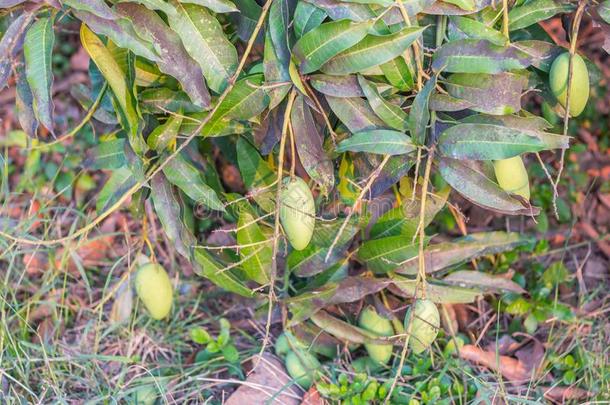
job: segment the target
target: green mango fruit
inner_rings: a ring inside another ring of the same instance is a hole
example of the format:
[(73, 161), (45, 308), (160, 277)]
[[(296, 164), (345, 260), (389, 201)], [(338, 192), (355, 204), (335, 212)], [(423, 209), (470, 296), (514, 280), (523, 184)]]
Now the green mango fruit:
[(530, 197), (530, 192), (528, 175), (522, 159), (519, 155), (511, 158), (494, 161), (493, 163), (496, 179), (500, 187), (509, 193), (519, 195), (528, 200)]
[(278, 357), (283, 357), (287, 355), (290, 351), (291, 349), (289, 344), (288, 339), (284, 333), (282, 333), (277, 339), (275, 345), (275, 352)]
[(173, 289), (168, 275), (162, 266), (156, 263), (146, 263), (138, 269), (135, 281), (136, 293), (148, 311), (151, 317), (158, 320), (165, 318), (169, 313), (171, 309), (173, 298)]
[[(359, 326), (367, 331), (372, 332), (380, 336), (392, 336), (394, 333), (394, 329), (390, 320), (382, 317), (376, 312), (375, 308), (371, 306), (368, 306), (362, 310), (359, 317)], [(381, 364), (387, 364), (391, 358), (393, 350), (393, 346), (390, 344), (364, 344), (365, 347), (371, 359)]]
[(285, 359), (285, 363), (288, 374), (298, 383), (298, 385), (307, 390), (312, 386), (315, 378), (316, 370), (321, 367), (321, 365), (317, 358), (308, 352), (299, 350), (297, 354), (295, 351), (289, 351)]
[(312, 237), (315, 224), (315, 203), (311, 191), (306, 183), (300, 178), (296, 177), (292, 179), (286, 177), (283, 182), (281, 193), (280, 218), (281, 223), (289, 241), (293, 248), (297, 250), (303, 250), (309, 243)]
[[(570, 116), (575, 117), (582, 113), (588, 101), (590, 89), (589, 76), (587, 68), (583, 58), (579, 55), (575, 53), (573, 60), (572, 79), (570, 85), (570, 101), (569, 112)], [(570, 53), (567, 52), (560, 55), (554, 60), (549, 73), (549, 84), (552, 92), (562, 106), (566, 107)]]
[(412, 351), (416, 354), (423, 353), (434, 341), (438, 333), (440, 325), (440, 314), (435, 304), (431, 301), (427, 299), (421, 299), (416, 301), (407, 314), (405, 319), (409, 320), (411, 316), (410, 312), (414, 311), (411, 329), (411, 335), (409, 341), (409, 345)]

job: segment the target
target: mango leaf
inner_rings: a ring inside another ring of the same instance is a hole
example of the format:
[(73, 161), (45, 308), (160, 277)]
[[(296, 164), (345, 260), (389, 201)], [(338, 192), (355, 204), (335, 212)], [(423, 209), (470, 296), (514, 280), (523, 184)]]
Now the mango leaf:
[(249, 278), (261, 285), (267, 284), (270, 279), (270, 275), (272, 260), (272, 251), (271, 240), (267, 238), (256, 221), (257, 217), (252, 209), (247, 202), (241, 202), (239, 210), (239, 216), (237, 224), (237, 241), (240, 246), (239, 251), (241, 262), (241, 267)]
[(210, 95), (204, 81), (202, 70), (196, 61), (191, 58), (185, 49), (179, 36), (166, 25), (159, 15), (143, 6), (132, 3), (120, 3), (114, 6), (118, 13), (131, 21), (137, 34), (153, 43), (159, 56), (158, 66), (161, 71), (174, 77), (179, 81), (183, 89), (189, 96), (194, 103), (204, 108), (208, 108), (210, 104)]
[(311, 4), (304, 1), (298, 1), (293, 18), (294, 32), (297, 40), (301, 38), (306, 33), (319, 26), (327, 16), (325, 11)]
[(269, 105), (269, 98), (262, 86), (263, 74), (255, 74), (250, 76), (245, 77), (237, 82), (219, 106), (212, 117), (202, 130), (202, 134), (206, 136), (218, 136), (217, 132), (224, 126), (227, 120), (248, 120), (261, 113)]
[(334, 76), (322, 74), (317, 74), (309, 76), (309, 82), (311, 86), (322, 94), (337, 97), (364, 97), (364, 93), (360, 86), (357, 76), (353, 75), (338, 76)]
[[(495, 232), (482, 232), (465, 236), (451, 241), (428, 245), (424, 252), (424, 256), (425, 268), (427, 273), (433, 273), (468, 261), (483, 256), (490, 255), (512, 250), (519, 246), (525, 245), (531, 242), (531, 238), (523, 236), (517, 233)], [(418, 268), (417, 257), (414, 260), (406, 262), (395, 272), (399, 273), (413, 275), (417, 274)]]
[(55, 35), (53, 29), (53, 20), (50, 16), (45, 16), (33, 23), (28, 29), (26, 33), (23, 47), (26, 65), (25, 68), (26, 78), (32, 92), (34, 106), (34, 110), (37, 120), (52, 134), (54, 134), (53, 126), (53, 108), (52, 93), (51, 89), (53, 80), (52, 65), (52, 53)]
[(474, 19), (460, 16), (452, 16), (449, 20), (453, 27), (461, 32), (467, 38), (487, 40), (493, 44), (503, 46), (508, 44), (508, 39), (503, 34), (481, 22)]
[(388, 102), (382, 97), (374, 86), (361, 76), (358, 76), (358, 81), (371, 107), (377, 116), (383, 120), (388, 125), (398, 131), (406, 131), (408, 128), (408, 115), (398, 106)]
[(108, 208), (118, 201), (128, 190), (136, 184), (136, 179), (131, 170), (125, 166), (114, 170), (98, 194), (96, 205), (96, 211), (99, 213), (105, 212)]
[[(265, 80), (268, 84), (275, 85), (274, 87), (268, 89), (267, 93), (270, 99), (269, 105), (269, 109), (272, 110), (282, 101), (291, 89), (291, 79), (289, 70), (290, 58), (286, 61), (281, 61), (278, 57), (272, 41), (270, 32), (268, 29), (265, 34), (264, 60), (263, 65)], [(286, 85), (278, 85), (281, 83), (286, 83)]]
[(180, 201), (170, 184), (162, 173), (157, 173), (151, 180), (151, 195), (155, 211), (162, 225), (164, 231), (170, 241), (179, 253), (184, 257), (190, 259), (191, 248), (196, 244), (196, 238), (184, 223), (181, 218), (180, 206), (181, 207)]
[(485, 208), (501, 213), (512, 215), (518, 215), (522, 214), (531, 215), (536, 215), (539, 211), (537, 208), (523, 205), (519, 200), (512, 197), (498, 186), (495, 182), (491, 180), (479, 171), (474, 169), (463, 161), (447, 158), (441, 158), (439, 162), (440, 173), (444, 180), (449, 184), (464, 197), (470, 201)]
[(291, 57), (289, 41), (289, 33), (290, 15), (289, 5), (287, 0), (273, 0), (269, 10), (269, 15), (268, 19), (267, 30), (274, 48), (276, 54), (279, 61), (287, 68)]
[(24, 64), (20, 63), (15, 67), (15, 76), (16, 82), (15, 86), (16, 90), (15, 95), (15, 103), (18, 119), (22, 129), (26, 132), (29, 137), (36, 138), (37, 133), (38, 123), (35, 114), (33, 103), (34, 102), (32, 92), (25, 76)]
[(432, 1), (428, 0), (424, 2), (424, 11), (426, 14), (441, 15), (465, 15), (474, 13), (480, 11), (489, 6), (495, 6), (494, 0), (459, 0), (437, 1)]
[[(269, 186), (277, 179), (275, 173), (261, 157), (257, 150), (244, 138), (240, 137), (237, 142), (236, 148), (238, 165), (245, 187), (253, 193), (253, 197), (257, 204), (265, 211), (270, 212), (275, 209), (274, 197), (275, 190)], [(258, 189), (266, 189), (263, 193)]]
[[(133, 87), (129, 82), (128, 73), (125, 69), (130, 67), (121, 65), (125, 62), (119, 52), (113, 53), (111, 49), (106, 47), (99, 37), (90, 30), (87, 26), (83, 24), (80, 32), (81, 42), (84, 48), (101, 72), (104, 78), (107, 82), (115, 97), (116, 102), (119, 106), (119, 118), (122, 124), (128, 132), (129, 142), (136, 153), (140, 154), (146, 151), (147, 147), (141, 134), (140, 114), (137, 108), (137, 103), (134, 95), (132, 91)], [(118, 51), (116, 47), (112, 49)]]
[(129, 20), (122, 17), (115, 20), (109, 20), (101, 18), (91, 13), (84, 11), (72, 10), (73, 14), (90, 28), (95, 33), (106, 36), (119, 46), (130, 50), (135, 54), (156, 62), (161, 59), (157, 53), (152, 43), (140, 37), (136, 32), (133, 26)]
[(118, 138), (101, 142), (88, 151), (88, 156), (83, 163), (83, 167), (90, 170), (111, 169), (116, 169), (127, 164), (125, 149), (125, 139)]
[(178, 0), (182, 3), (196, 4), (207, 8), (216, 13), (224, 13), (239, 12), (239, 10), (232, 1), (228, 0)]
[(511, 9), (509, 13), (509, 30), (513, 31), (527, 27), (540, 21), (548, 19), (559, 13), (567, 13), (573, 11), (576, 7), (572, 4), (559, 0), (533, 0)]
[(432, 65), (433, 70), (437, 72), (476, 73), (482, 73), (493, 74), (508, 71), (522, 69), (531, 65), (532, 61), (530, 56), (523, 52), (512, 46), (498, 46), (486, 40), (466, 39), (448, 42), (435, 52)]
[(323, 139), (313, 118), (311, 111), (304, 101), (303, 96), (298, 96), (294, 102), (293, 108), (291, 112), (291, 120), (294, 132), (296, 148), (299, 158), (304, 168), (312, 179), (320, 185), (323, 194), (326, 195), (334, 186), (334, 166), (332, 161), (323, 149)]
[[(379, 175), (372, 185), (369, 194), (369, 198), (375, 198), (381, 195), (408, 173), (414, 164), (414, 159), (412, 155), (408, 154), (403, 154), (401, 155), (396, 155), (391, 157), (381, 171)], [(380, 164), (382, 157), (379, 155), (368, 155), (366, 159), (371, 160), (372, 156), (378, 158), (378, 161), (374, 163), (375, 167)]]
[(552, 64), (556, 57), (565, 51), (565, 49), (557, 45), (545, 41), (535, 40), (523, 40), (523, 41), (512, 42), (512, 46), (518, 49), (530, 57), (532, 66), (533, 66), (545, 72), (549, 72)]
[(138, 3), (144, 6), (150, 10), (158, 10), (163, 12), (167, 15), (175, 14), (177, 12), (175, 8), (164, 0), (121, 0), (118, 2), (127, 2)]
[(328, 312), (321, 310), (310, 316), (313, 323), (328, 333), (343, 341), (361, 344), (367, 343), (386, 344), (391, 344), (397, 338), (389, 337), (382, 337), (374, 333), (350, 324), (332, 316)]
[(226, 290), (245, 297), (253, 297), (255, 293), (252, 289), (248, 288), (241, 280), (222, 264), (210, 253), (203, 247), (195, 247), (193, 251), (193, 257), (197, 265), (196, 270), (197, 274), (207, 279)]
[(456, 271), (443, 278), (443, 282), (464, 287), (476, 287), (491, 292), (496, 292), (500, 291), (509, 292), (513, 292), (519, 294), (523, 294), (527, 292), (515, 282), (500, 275), (496, 276), (481, 272), (465, 270)]
[[(426, 298), (436, 303), (470, 303), (475, 301), (477, 297), (482, 296), (482, 291), (475, 288), (466, 288), (458, 286), (446, 285), (441, 282), (435, 281), (428, 281), (426, 288)], [(391, 277), (393, 284), (396, 288), (393, 292), (406, 298), (414, 298), (417, 294), (417, 298), (424, 298), (420, 288), (417, 288), (417, 283), (415, 279), (403, 277), (392, 273)]]
[(429, 102), (429, 109), (435, 111), (440, 111), (453, 112), (468, 109), (474, 105), (466, 100), (456, 98), (448, 94), (435, 93), (430, 96)]
[(500, 126), (504, 126), (509, 128), (526, 130), (527, 131), (543, 131), (553, 126), (541, 117), (532, 115), (528, 116), (508, 115), (497, 115), (475, 114), (464, 118), (459, 122), (474, 124), (486, 124)]
[(88, 12), (98, 17), (108, 20), (115, 20), (120, 17), (115, 13), (113, 9), (108, 6), (103, 0), (62, 0), (62, 3), (76, 10)]
[(333, 57), (320, 68), (325, 73), (335, 75), (341, 75), (365, 71), (365, 70), (383, 63), (389, 62), (401, 54), (416, 40), (420, 37), (426, 27), (407, 27), (393, 34), (379, 36), (373, 35), (368, 35), (360, 42), (348, 49)]
[(168, 16), (169, 25), (180, 37), (188, 54), (197, 61), (210, 88), (219, 94), (224, 90), (235, 71), (238, 63), (237, 52), (233, 45), (226, 37), (218, 20), (203, 7), (193, 4), (185, 4), (172, 0), (172, 4), (178, 12)]
[(375, 13), (369, 5), (343, 2), (336, 0), (305, 0), (306, 2), (315, 6), (325, 11), (328, 16), (333, 20), (338, 21), (336, 20), (348, 19), (352, 21), (361, 22), (377, 17)]
[(334, 113), (345, 126), (353, 133), (369, 130), (384, 128), (386, 127), (383, 121), (378, 118), (366, 101), (360, 98), (343, 98), (326, 96), (327, 102)]
[(225, 212), (224, 206), (213, 189), (205, 183), (197, 167), (181, 154), (178, 154), (167, 163), (163, 170), (168, 181), (178, 187), (197, 204), (202, 204), (213, 210)]
[[(311, 244), (323, 247), (330, 247), (344, 222), (344, 218), (340, 217), (332, 220), (320, 220), (316, 222), (314, 235), (312, 237)], [(360, 229), (359, 219), (357, 215), (353, 215), (348, 222), (343, 231), (343, 232), (337, 241), (336, 246), (339, 247), (343, 246), (349, 243)]]
[(348, 20), (340, 20), (323, 24), (305, 34), (298, 40), (293, 49), (293, 54), (299, 63), (299, 69), (302, 74), (310, 73), (318, 69), (325, 63), (334, 56), (356, 44), (362, 40), (373, 25), (373, 21), (366, 21), (358, 24)]
[(420, 92), (418, 92), (411, 106), (411, 109), (409, 115), (409, 129), (413, 142), (417, 145), (424, 145), (426, 138), (426, 129), (430, 120), (429, 101), (430, 97), (436, 86), (437, 76), (433, 75), (426, 83)]
[(340, 142), (337, 146), (336, 151), (340, 153), (348, 151), (355, 152), (364, 152), (388, 155), (396, 155), (409, 153), (415, 150), (415, 147), (411, 141), (410, 137), (401, 132), (390, 130), (369, 130), (356, 133), (351, 137)]
[(168, 112), (177, 113), (179, 112), (186, 113), (202, 112), (201, 108), (191, 102), (189, 97), (185, 92), (172, 90), (166, 87), (154, 87), (156, 88), (145, 89), (138, 94), (138, 98), (143, 111), (156, 114), (164, 114)]
[[(247, 42), (253, 33), (262, 10), (262, 7), (254, 0), (233, 0), (240, 13), (231, 14), (231, 19), (237, 27), (237, 35), (242, 41)], [(260, 32), (257, 40), (261, 39), (261, 35)]]
[(310, 277), (325, 271), (339, 260), (341, 256), (334, 250), (331, 258), (327, 262), (325, 259), (329, 249), (325, 247), (309, 244), (304, 250), (295, 250), (291, 251), (286, 260), (286, 264), (291, 274), (294, 274), (299, 277)]
[(411, 259), (417, 256), (419, 243), (411, 237), (399, 235), (365, 241), (360, 247), (358, 251), (358, 258), (364, 263), (367, 268), (376, 273), (385, 273), (399, 268), (404, 261)]
[(597, 8), (597, 11), (599, 15), (606, 23), (610, 24), (610, 4), (607, 0), (602, 2), (601, 2)]
[(181, 115), (171, 115), (167, 118), (166, 122), (156, 127), (150, 134), (147, 139), (147, 143), (150, 148), (157, 151), (163, 151), (169, 145), (176, 140), (183, 119)]
[(391, 60), (380, 65), (380, 67), (384, 75), (390, 84), (402, 91), (408, 91), (412, 89), (414, 84), (413, 77), (413, 73), (403, 56), (399, 56)]
[(12, 61), (23, 45), (23, 38), (26, 32), (27, 28), (34, 16), (32, 13), (23, 13), (12, 21), (3, 33), (3, 35), (0, 41), (0, 89), (4, 88), (10, 74)]
[(564, 149), (568, 147), (570, 138), (566, 136), (495, 125), (485, 124), (458, 124), (445, 130), (439, 137), (439, 150), (446, 156), (456, 159), (479, 160), (497, 160), (504, 159), (529, 152), (536, 152), (549, 149)]
[(468, 101), (472, 105), (470, 109), (479, 112), (496, 115), (511, 114), (521, 110), (521, 100), (522, 92), (528, 82), (526, 76), (509, 73), (502, 73), (493, 75), (483, 74), (472, 74), (456, 73), (449, 76), (445, 82), (447, 90), (451, 96)]

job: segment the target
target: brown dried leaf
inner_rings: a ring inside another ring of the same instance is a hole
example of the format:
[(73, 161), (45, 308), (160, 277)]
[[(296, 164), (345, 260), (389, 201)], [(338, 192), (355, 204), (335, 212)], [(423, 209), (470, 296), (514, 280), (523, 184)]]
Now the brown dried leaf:
[(555, 386), (551, 387), (541, 387), (544, 391), (545, 398), (558, 403), (564, 403), (568, 401), (574, 401), (583, 400), (586, 398), (591, 397), (593, 393), (577, 387), (572, 387)]
[(496, 372), (500, 372), (506, 379), (514, 383), (523, 383), (529, 381), (532, 376), (531, 371), (520, 361), (512, 357), (497, 355), (493, 352), (484, 350), (473, 345), (464, 345), (460, 350), (460, 357), (466, 360), (476, 363)]

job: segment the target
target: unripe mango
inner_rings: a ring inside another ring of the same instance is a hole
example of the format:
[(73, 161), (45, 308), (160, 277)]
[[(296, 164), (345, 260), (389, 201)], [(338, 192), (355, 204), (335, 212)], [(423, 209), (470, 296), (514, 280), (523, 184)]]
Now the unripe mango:
[(150, 314), (152, 318), (159, 320), (165, 318), (169, 313), (171, 309), (173, 297), (173, 289), (168, 275), (162, 266), (156, 263), (147, 263), (138, 269), (135, 281), (136, 293)]
[(315, 224), (315, 203), (311, 191), (305, 182), (300, 178), (296, 177), (292, 179), (288, 178), (284, 179), (281, 192), (280, 219), (281, 223), (289, 241), (293, 248), (297, 250), (302, 250), (308, 245), (312, 237)]
[(439, 330), (440, 324), (440, 315), (436, 306), (432, 301), (425, 299), (421, 299), (416, 301), (406, 316), (408, 320), (411, 316), (410, 311), (414, 311), (410, 333), (409, 346), (414, 353), (418, 354), (426, 350), (435, 340)]
[(316, 371), (321, 365), (315, 356), (305, 351), (299, 351), (298, 354), (291, 350), (286, 356), (285, 364), (288, 373), (300, 386), (306, 390), (308, 390), (314, 382)]
[[(579, 115), (584, 109), (588, 101), (590, 89), (588, 70), (584, 61), (580, 55), (575, 54), (573, 60), (572, 79), (570, 85), (570, 99), (569, 114), (574, 117)], [(560, 55), (554, 60), (549, 73), (549, 85), (554, 95), (562, 106), (566, 107), (568, 77), (569, 73), (569, 66), (570, 54), (567, 52)]]
[[(362, 310), (359, 317), (359, 325), (361, 328), (380, 336), (391, 336), (394, 334), (394, 330), (391, 321), (380, 316), (372, 306), (368, 306)], [(391, 358), (393, 350), (393, 346), (390, 344), (364, 344), (365, 347), (371, 359), (381, 364), (387, 364)]]
[(493, 162), (496, 179), (500, 187), (509, 193), (519, 195), (528, 200), (530, 197), (530, 192), (528, 174), (520, 156), (516, 156), (511, 158), (499, 160)]

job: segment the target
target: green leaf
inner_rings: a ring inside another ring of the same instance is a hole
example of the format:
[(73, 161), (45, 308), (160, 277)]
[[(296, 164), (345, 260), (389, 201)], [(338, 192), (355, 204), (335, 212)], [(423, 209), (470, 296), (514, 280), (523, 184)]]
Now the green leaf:
[(259, 114), (266, 109), (269, 103), (269, 98), (262, 86), (263, 74), (255, 74), (239, 80), (224, 99), (209, 122), (203, 128), (202, 134), (206, 136), (216, 136), (216, 133), (225, 125), (227, 120), (248, 120)]
[(358, 258), (363, 261), (366, 267), (376, 273), (386, 273), (398, 268), (406, 261), (413, 259), (417, 256), (419, 242), (411, 237), (400, 235), (365, 241), (360, 247), (358, 251)]
[(311, 178), (319, 184), (323, 194), (326, 195), (334, 186), (335, 179), (334, 174), (334, 166), (332, 161), (323, 148), (323, 136), (320, 132), (314, 120), (310, 109), (306, 104), (302, 96), (298, 96), (294, 102), (291, 113), (291, 121), (293, 128), (296, 148), (300, 161), (304, 168)]
[[(275, 199), (274, 188), (269, 187), (276, 179), (275, 173), (261, 157), (257, 150), (244, 138), (240, 137), (237, 141), (236, 149), (239, 169), (246, 189), (253, 192), (255, 201), (265, 211), (270, 212), (275, 209), (274, 197)], [(266, 190), (266, 192), (260, 192), (261, 188)]]
[(118, 201), (124, 194), (128, 190), (136, 184), (136, 179), (130, 169), (126, 167), (121, 167), (121, 168), (114, 170), (98, 194), (96, 205), (96, 211), (99, 213), (105, 212), (108, 208)]
[(32, 92), (34, 109), (36, 117), (41, 124), (52, 134), (54, 134), (53, 126), (53, 110), (52, 91), (51, 89), (53, 80), (52, 65), (52, 53), (54, 42), (53, 20), (50, 16), (42, 17), (31, 25), (28, 29), (26, 33), (23, 47), (26, 65), (25, 70), (26, 78)]
[(479, 124), (486, 124), (503, 126), (515, 129), (520, 129), (534, 131), (542, 131), (553, 126), (541, 117), (533, 115), (526, 116), (524, 117), (516, 115), (497, 115), (475, 114), (463, 118), (460, 122), (464, 123)]
[(358, 81), (371, 107), (377, 116), (383, 120), (387, 125), (399, 131), (406, 131), (408, 128), (408, 115), (397, 105), (387, 102), (379, 93), (373, 85), (361, 76), (358, 76)]
[(191, 57), (197, 61), (210, 88), (220, 94), (226, 87), (229, 80), (233, 75), (236, 69), (238, 61), (237, 52), (232, 43), (228, 41), (218, 20), (203, 7), (193, 4), (186, 4), (180, 3), (176, 0), (171, 1), (178, 12), (168, 16), (170, 27), (179, 35), (186, 50)]
[(228, 0), (178, 0), (182, 3), (186, 3), (195, 4), (206, 7), (216, 13), (224, 13), (239, 12), (238, 8), (235, 5), (232, 1)]
[(384, 75), (390, 84), (402, 91), (408, 91), (412, 89), (414, 84), (412, 70), (405, 60), (403, 56), (399, 56), (387, 62), (380, 65), (380, 67)]
[(382, 337), (374, 333), (350, 324), (332, 316), (325, 311), (321, 310), (311, 315), (311, 319), (318, 327), (341, 340), (361, 344), (367, 343), (386, 344), (394, 339), (391, 337)]
[(358, 98), (343, 98), (326, 96), (327, 102), (334, 113), (345, 126), (353, 133), (375, 129), (385, 128), (386, 126), (382, 120), (380, 120), (365, 100)]
[(360, 42), (348, 49), (333, 57), (320, 68), (325, 73), (335, 75), (341, 75), (366, 71), (365, 70), (390, 61), (402, 54), (411, 44), (421, 36), (426, 27), (407, 27), (393, 34), (379, 36), (373, 35), (368, 35)]
[[(269, 88), (267, 92), (270, 98), (269, 109), (272, 110), (284, 99), (292, 87), (289, 69), (290, 60), (288, 59), (287, 64), (285, 61), (281, 61), (278, 57), (272, 41), (270, 32), (268, 29), (265, 34), (264, 63), (263, 65), (265, 80), (268, 84), (276, 86)], [(285, 85), (278, 85), (281, 83), (285, 83)]]
[(171, 115), (167, 118), (166, 122), (156, 127), (150, 134), (147, 139), (147, 143), (150, 148), (157, 151), (162, 151), (175, 140), (178, 135), (181, 124), (183, 119), (181, 115)]
[(327, 16), (325, 11), (305, 1), (298, 1), (293, 18), (294, 32), (297, 40), (301, 38), (305, 34), (321, 24)]
[(598, 5), (597, 11), (600, 16), (606, 23), (610, 24), (610, 0), (605, 0), (607, 1), (600, 2), (599, 7)]
[(238, 278), (203, 247), (195, 247), (193, 253), (193, 257), (197, 265), (195, 271), (201, 276), (209, 280), (213, 283), (229, 291), (245, 297), (253, 297), (255, 293), (245, 285)]
[(240, 245), (239, 252), (241, 260), (241, 267), (249, 278), (261, 285), (267, 284), (270, 279), (270, 274), (272, 262), (272, 246), (271, 239), (267, 238), (256, 221), (257, 217), (252, 209), (247, 202), (240, 203), (239, 216), (237, 224), (237, 243)]
[(168, 112), (175, 113), (181, 112), (184, 113), (202, 112), (201, 108), (191, 102), (189, 97), (185, 92), (172, 90), (166, 87), (156, 87), (143, 90), (138, 95), (141, 107), (143, 111), (155, 114), (164, 114)]
[(448, 158), (441, 158), (439, 162), (439, 170), (442, 177), (449, 185), (467, 199), (472, 202), (485, 208), (501, 213), (512, 215), (536, 215), (539, 211), (537, 208), (525, 205), (520, 201), (512, 197), (498, 186), (495, 182), (491, 180), (478, 170), (467, 164), (467, 162)]
[(373, 21), (366, 21), (358, 24), (348, 20), (341, 20), (322, 24), (318, 27), (310, 31), (297, 41), (293, 49), (293, 54), (299, 62), (299, 66), (301, 73), (306, 74), (317, 70), (325, 63), (334, 56), (356, 44), (362, 40), (373, 25)]
[(426, 138), (426, 129), (430, 120), (429, 101), (430, 97), (436, 86), (437, 76), (433, 75), (426, 83), (420, 92), (418, 92), (411, 106), (411, 109), (409, 115), (409, 129), (413, 142), (418, 145), (424, 145)]
[(178, 187), (197, 204), (203, 204), (210, 209), (225, 212), (224, 206), (213, 189), (205, 183), (198, 168), (181, 154), (178, 154), (168, 162), (162, 170), (168, 181)]
[(120, 139), (120, 138), (101, 142), (89, 151), (88, 157), (83, 164), (84, 167), (91, 170), (110, 169), (116, 169), (127, 164), (126, 154), (125, 153), (125, 139)]
[[(436, 303), (470, 303), (475, 301), (477, 297), (482, 296), (482, 291), (474, 288), (466, 288), (458, 286), (446, 285), (436, 281), (428, 281), (426, 288), (426, 298)], [(399, 290), (397, 292), (402, 292), (402, 296), (406, 298), (412, 298), (416, 296), (419, 299), (423, 298), (421, 289), (415, 279), (402, 277), (392, 273), (391, 276), (393, 283)]]
[(569, 145), (570, 138), (566, 136), (489, 124), (459, 124), (446, 129), (439, 137), (439, 150), (446, 156), (456, 159), (481, 160), (498, 160), (513, 157), (528, 152), (536, 152), (549, 149), (566, 149)]
[(358, 79), (355, 75), (335, 76), (320, 74), (317, 74), (309, 76), (309, 82), (312, 87), (323, 94), (335, 97), (365, 97), (364, 93), (361, 88)]
[(559, 13), (567, 13), (573, 11), (575, 7), (574, 5), (564, 1), (558, 0), (531, 0), (520, 6), (512, 8), (509, 13), (509, 30), (513, 31), (527, 27), (540, 21), (548, 19)]
[(348, 151), (355, 152), (363, 152), (387, 155), (397, 155), (409, 153), (415, 150), (415, 147), (411, 141), (410, 137), (401, 132), (390, 130), (369, 130), (356, 133), (353, 136), (342, 141), (337, 146), (336, 151), (340, 153)]
[(476, 73), (482, 73), (493, 74), (508, 71), (522, 69), (531, 65), (532, 61), (530, 57), (525, 53), (512, 46), (499, 46), (485, 40), (467, 39), (448, 42), (435, 52), (432, 65), (433, 70), (437, 72)]
[(552, 64), (556, 57), (565, 52), (563, 47), (545, 41), (535, 40), (525, 40), (523, 41), (512, 42), (512, 46), (518, 49), (522, 52), (528, 55), (531, 60), (531, 65), (545, 72), (549, 72)]
[(167, 15), (175, 14), (177, 12), (175, 8), (164, 0), (132, 0), (129, 2), (138, 3), (153, 11), (158, 10), (163, 12)]
[(114, 20), (120, 17), (102, 0), (62, 0), (63, 4), (72, 8), (76, 10), (89, 12), (101, 18), (108, 20)]
[(180, 38), (163, 20), (157, 13), (137, 4), (131, 3), (121, 3), (114, 5), (117, 11), (131, 22), (138, 35), (153, 43), (157, 52), (160, 56), (156, 62), (161, 71), (174, 77), (179, 81), (183, 89), (189, 96), (194, 103), (204, 108), (208, 108), (210, 104), (210, 95), (205, 83), (201, 68), (197, 62), (191, 58), (184, 47)]
[(474, 111), (497, 115), (511, 114), (521, 110), (521, 100), (522, 92), (527, 84), (527, 79), (525, 76), (511, 73), (502, 73), (493, 75), (483, 74), (476, 74), (456, 73), (449, 76), (445, 82), (446, 88), (450, 95), (459, 99), (466, 100), (471, 104), (470, 108)]
[(182, 220), (181, 211), (181, 202), (170, 184), (162, 173), (157, 173), (151, 180), (151, 195), (154, 208), (157, 215), (162, 225), (164, 232), (179, 254), (188, 259), (191, 257), (191, 249), (196, 243), (196, 238)]
[(527, 292), (516, 283), (500, 275), (496, 276), (477, 271), (462, 270), (460, 271), (456, 271), (443, 278), (443, 282), (464, 287), (474, 287), (491, 292), (511, 292), (519, 294), (523, 294)]
[(484, 39), (496, 45), (504, 46), (508, 44), (508, 39), (503, 34), (481, 22), (474, 19), (460, 16), (451, 16), (450, 21), (454, 26), (457, 29), (463, 33), (466, 37), (476, 39)]
[(35, 115), (32, 92), (26, 79), (24, 65), (20, 63), (15, 68), (15, 104), (19, 123), (28, 136), (35, 139), (37, 135), (38, 122)]
[(119, 53), (113, 53), (112, 50), (118, 51), (116, 48), (110, 49), (104, 45), (100, 38), (91, 31), (87, 26), (83, 24), (80, 33), (82, 45), (101, 72), (104, 78), (108, 83), (114, 94), (116, 102), (120, 108), (119, 118), (129, 135), (129, 141), (135, 152), (139, 154), (145, 152), (147, 147), (141, 134), (140, 114), (137, 108), (137, 104), (124, 67), (120, 63), (121, 58)]

